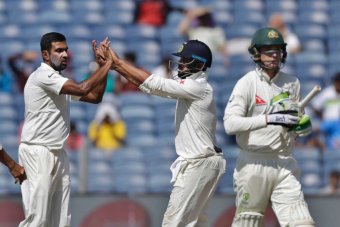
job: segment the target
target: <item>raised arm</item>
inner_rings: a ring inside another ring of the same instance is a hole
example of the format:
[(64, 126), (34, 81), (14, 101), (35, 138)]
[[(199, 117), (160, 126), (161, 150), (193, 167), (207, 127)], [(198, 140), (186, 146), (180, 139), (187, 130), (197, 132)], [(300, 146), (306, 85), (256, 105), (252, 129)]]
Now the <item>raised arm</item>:
[(138, 68), (135, 66), (127, 62), (122, 59), (110, 48), (109, 48), (111, 56), (112, 56), (112, 62), (111, 69), (116, 71), (119, 73), (128, 80), (137, 86), (138, 86), (144, 82), (151, 74), (151, 73), (142, 69)]
[(63, 94), (67, 94), (81, 97), (79, 100), (93, 103), (97, 103), (101, 102), (105, 88), (106, 84), (108, 71), (109, 71), (112, 64), (112, 55), (110, 54), (109, 41), (107, 37), (101, 43), (99, 48), (97, 49), (95, 41), (92, 41), (93, 48), (97, 58), (99, 56), (96, 52), (101, 52), (100, 59), (98, 59), (100, 66), (89, 78), (79, 83), (72, 80), (68, 80), (63, 86), (60, 93)]

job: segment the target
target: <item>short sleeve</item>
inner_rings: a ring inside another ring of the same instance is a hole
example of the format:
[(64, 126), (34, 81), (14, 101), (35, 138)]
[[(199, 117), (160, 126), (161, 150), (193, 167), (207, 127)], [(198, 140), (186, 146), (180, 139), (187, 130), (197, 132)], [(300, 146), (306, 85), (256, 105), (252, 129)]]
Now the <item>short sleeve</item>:
[(62, 76), (56, 72), (51, 72), (48, 74), (43, 73), (41, 74), (37, 74), (37, 77), (38, 75), (37, 81), (41, 87), (52, 92), (56, 94), (60, 94), (60, 92), (64, 84), (68, 79), (68, 78)]

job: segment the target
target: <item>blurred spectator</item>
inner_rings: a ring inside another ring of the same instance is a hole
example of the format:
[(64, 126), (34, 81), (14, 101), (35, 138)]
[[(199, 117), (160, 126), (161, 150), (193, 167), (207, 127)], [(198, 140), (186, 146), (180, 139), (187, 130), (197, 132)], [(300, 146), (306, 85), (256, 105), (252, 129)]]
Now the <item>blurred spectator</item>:
[(111, 103), (104, 102), (99, 105), (94, 121), (92, 121), (89, 127), (88, 136), (93, 145), (98, 148), (108, 151), (113, 151), (117, 149), (125, 144), (126, 130), (126, 126), (124, 121), (122, 120), (118, 111)]
[(280, 31), (283, 36), (285, 41), (287, 44), (287, 45), (286, 49), (288, 54), (293, 55), (294, 55), (300, 52), (301, 50), (301, 45), (299, 39), (296, 34), (295, 34), (288, 29), (281, 14), (277, 13), (273, 13), (270, 18), (268, 24), (271, 27), (275, 28)]
[(38, 53), (34, 51), (24, 51), (24, 52), (13, 55), (8, 58), (8, 62), (9, 66), (13, 73), (13, 76), (16, 78), (18, 90), (23, 93), (24, 87), (29, 76), (34, 70), (37, 63), (38, 57)]
[(2, 65), (2, 60), (0, 57), (0, 92), (9, 93), (13, 92), (12, 91), (13, 81), (11, 74), (5, 70), (3, 64)]
[(339, 188), (340, 182), (340, 175), (339, 171), (335, 170), (332, 170), (329, 175), (328, 184), (325, 188), (321, 189), (321, 194), (328, 195), (339, 195), (340, 193), (340, 186)]
[(66, 149), (73, 152), (78, 151), (83, 147), (84, 143), (84, 139), (82, 134), (78, 132), (75, 121), (74, 123), (72, 120), (70, 123), (70, 131), (69, 136), (66, 142)]
[[(105, 89), (105, 93), (109, 93), (114, 94), (115, 90), (115, 79), (116, 75), (111, 71), (109, 71), (107, 79), (107, 81)], [(89, 70), (87, 74), (85, 75), (84, 79), (86, 79), (99, 68), (99, 64), (94, 60), (93, 61), (89, 63)]]
[(163, 57), (162, 58), (161, 63), (151, 71), (152, 74), (163, 77), (164, 78), (172, 78), (172, 71), (170, 66), (169, 63), (172, 60), (170, 56), (165, 56)]
[(338, 72), (333, 78), (332, 84), (323, 89), (320, 94), (319, 94), (313, 99), (311, 104), (313, 110), (317, 116), (321, 118), (320, 131), (324, 134), (326, 141), (326, 147), (330, 149), (340, 149), (340, 72)]
[(215, 52), (222, 54), (226, 66), (228, 61), (227, 44), (226, 36), (222, 27), (216, 25), (213, 18), (212, 14), (208, 8), (195, 8), (193, 9), (189, 9), (186, 13), (186, 15), (180, 23), (178, 29), (179, 33), (186, 36), (190, 40), (199, 40), (207, 44), (210, 48), (213, 53)]
[(172, 9), (171, 5), (169, 4), (167, 0), (137, 0), (137, 2), (134, 21), (138, 24), (144, 25), (148, 25), (157, 27), (161, 27), (162, 26), (166, 23), (167, 17), (169, 13)]
[[(126, 79), (120, 75), (118, 74), (116, 78), (116, 94), (119, 94), (123, 92), (132, 92), (137, 91), (135, 92), (140, 92), (140, 90), (137, 86), (130, 82)], [(124, 56), (124, 60), (134, 65), (136, 65), (137, 57), (136, 59), (136, 54), (133, 52), (125, 52)]]

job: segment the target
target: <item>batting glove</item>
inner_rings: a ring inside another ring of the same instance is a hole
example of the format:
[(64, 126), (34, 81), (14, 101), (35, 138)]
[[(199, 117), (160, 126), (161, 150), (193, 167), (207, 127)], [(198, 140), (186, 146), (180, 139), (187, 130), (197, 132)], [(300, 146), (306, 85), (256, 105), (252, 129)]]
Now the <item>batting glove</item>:
[(297, 136), (300, 137), (306, 136), (310, 134), (312, 131), (312, 124), (309, 116), (307, 115), (303, 115), (300, 119), (297, 125), (292, 128)]
[(298, 124), (299, 118), (298, 116), (295, 116), (291, 114), (274, 113), (272, 114), (267, 115), (267, 124), (274, 125), (279, 125), (287, 127), (292, 127), (290, 126), (296, 125)]

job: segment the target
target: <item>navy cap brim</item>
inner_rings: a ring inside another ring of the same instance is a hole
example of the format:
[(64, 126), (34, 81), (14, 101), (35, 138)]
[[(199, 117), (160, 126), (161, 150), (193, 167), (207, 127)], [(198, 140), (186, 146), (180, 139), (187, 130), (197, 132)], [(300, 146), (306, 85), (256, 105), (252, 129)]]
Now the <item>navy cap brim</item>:
[(181, 57), (181, 54), (179, 53), (172, 53), (172, 55), (179, 57)]

